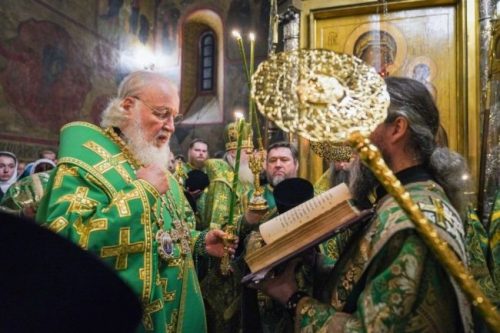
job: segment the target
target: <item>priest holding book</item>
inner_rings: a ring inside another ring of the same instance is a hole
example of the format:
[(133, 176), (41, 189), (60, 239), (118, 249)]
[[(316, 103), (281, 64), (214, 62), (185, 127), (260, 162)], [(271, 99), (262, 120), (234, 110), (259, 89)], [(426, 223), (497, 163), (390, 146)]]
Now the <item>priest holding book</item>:
[[(284, 141), (279, 141), (269, 145), (267, 149), (265, 167), (267, 183), (264, 188), (263, 196), (268, 204), (268, 210), (264, 211), (253, 211), (247, 208), (241, 223), (247, 231), (250, 229), (255, 229), (259, 225), (278, 215), (279, 211), (276, 206), (281, 203), (275, 201), (274, 189), (285, 180), (290, 179), (296, 179), (299, 165), (297, 148), (291, 143)], [(262, 293), (245, 287), (243, 288), (242, 307), (242, 324), (244, 332), (286, 332), (290, 330), (293, 324), (291, 319), (283, 308), (275, 301)]]
[[(413, 224), (391, 195), (387, 194), (369, 169), (356, 160), (351, 170), (350, 187), (357, 204), (364, 205), (368, 204), (367, 195), (375, 192), (375, 199), (373, 203), (376, 213), (372, 219), (357, 227), (334, 269), (316, 272), (316, 280), (323, 281), (320, 295), (311, 295), (297, 289), (293, 265), (289, 265), (283, 274), (258, 284), (259, 288), (280, 302), (295, 318), (295, 330), (302, 332), (342, 332), (346, 331), (367, 332), (415, 332), (472, 332), (472, 326), (470, 305), (462, 293), (415, 229)], [(465, 211), (463, 193), (465, 186), (462, 176), (467, 172), (466, 164), (460, 155), (445, 148), (438, 148), (434, 140), (439, 124), (439, 114), (431, 96), (423, 84), (410, 79), (390, 77), (385, 79), (390, 97), (390, 103), (386, 118), (370, 135), (371, 142), (377, 146), (388, 165), (433, 226), (441, 238), (445, 240), (463, 263), (467, 264), (463, 237), (464, 232), (461, 220)]]

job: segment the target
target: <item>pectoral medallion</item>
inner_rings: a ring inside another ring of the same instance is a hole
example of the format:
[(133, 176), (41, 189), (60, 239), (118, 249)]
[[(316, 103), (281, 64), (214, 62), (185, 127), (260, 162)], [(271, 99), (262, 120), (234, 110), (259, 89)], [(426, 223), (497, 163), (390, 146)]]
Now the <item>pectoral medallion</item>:
[(167, 260), (171, 259), (173, 256), (174, 249), (173, 242), (172, 238), (169, 233), (161, 229), (157, 231), (156, 236), (156, 240), (158, 244), (158, 253), (162, 259)]

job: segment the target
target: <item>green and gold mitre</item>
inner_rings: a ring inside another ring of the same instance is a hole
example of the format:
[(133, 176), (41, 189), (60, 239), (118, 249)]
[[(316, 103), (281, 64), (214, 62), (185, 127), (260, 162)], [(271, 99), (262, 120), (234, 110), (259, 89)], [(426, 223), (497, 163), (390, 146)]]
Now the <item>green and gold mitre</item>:
[[(226, 151), (237, 149), (238, 133), (238, 122), (230, 122), (225, 128), (224, 133), (224, 137), (225, 147)], [(244, 121), (242, 129), (242, 136), (243, 136), (241, 149), (253, 149), (253, 133), (252, 128), (250, 123)]]

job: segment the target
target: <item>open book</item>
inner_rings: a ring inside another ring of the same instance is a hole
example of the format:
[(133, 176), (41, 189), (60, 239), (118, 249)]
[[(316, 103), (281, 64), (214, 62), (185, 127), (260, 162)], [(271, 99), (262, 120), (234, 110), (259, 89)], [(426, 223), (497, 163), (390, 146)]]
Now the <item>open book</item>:
[(260, 233), (266, 245), (246, 255), (245, 259), (252, 273), (244, 278), (243, 282), (251, 280), (258, 280), (276, 265), (329, 238), (335, 233), (368, 215), (371, 211), (359, 211), (348, 202), (352, 197), (346, 185), (343, 183), (260, 225)]

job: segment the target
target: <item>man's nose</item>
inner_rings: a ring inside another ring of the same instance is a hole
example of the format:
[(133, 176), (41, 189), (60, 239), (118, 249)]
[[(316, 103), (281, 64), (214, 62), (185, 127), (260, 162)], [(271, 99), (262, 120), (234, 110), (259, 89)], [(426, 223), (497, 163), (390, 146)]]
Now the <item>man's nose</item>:
[(169, 118), (167, 118), (164, 122), (163, 126), (162, 128), (169, 132), (173, 133), (175, 131), (175, 127), (173, 119)]

